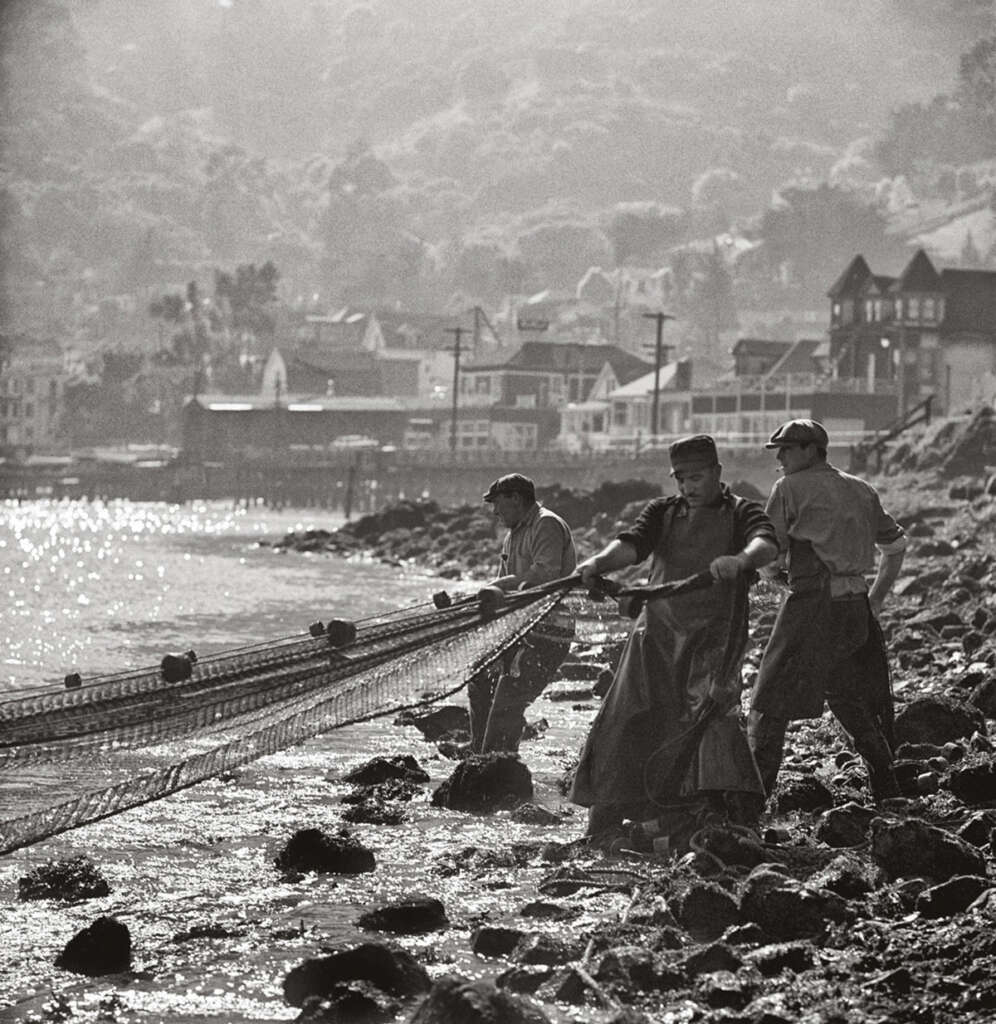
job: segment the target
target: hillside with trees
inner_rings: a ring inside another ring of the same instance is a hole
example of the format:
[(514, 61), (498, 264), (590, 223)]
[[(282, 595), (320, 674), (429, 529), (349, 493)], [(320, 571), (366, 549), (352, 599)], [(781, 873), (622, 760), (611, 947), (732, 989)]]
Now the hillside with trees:
[[(441, 309), (454, 296), (490, 305), (508, 293), (573, 287), (589, 266), (677, 264), (690, 243), (726, 234), (743, 240), (743, 257), (712, 268), (731, 277), (705, 289), (735, 297), (737, 306), (819, 306), (827, 284), (856, 249), (887, 271), (908, 252), (903, 226), (917, 203), (944, 206), (992, 194), (996, 160), (996, 5), (990, 0), (759, 1), (745, 6), (710, 0), (554, 0), (541, 6), (517, 0), (489, 6), (458, 0), (367, 2), (248, 0), (13, 0), (2, 12), (2, 171), (3, 322), (21, 329), (72, 329), (95, 340), (155, 330), (148, 303), (195, 280), (208, 288), (217, 270), (270, 262), (279, 269), (281, 300), (291, 304), (397, 303), (410, 308)], [(689, 272), (685, 306), (693, 310), (713, 256), (707, 253)], [(979, 260), (992, 260), (987, 239), (975, 240)]]

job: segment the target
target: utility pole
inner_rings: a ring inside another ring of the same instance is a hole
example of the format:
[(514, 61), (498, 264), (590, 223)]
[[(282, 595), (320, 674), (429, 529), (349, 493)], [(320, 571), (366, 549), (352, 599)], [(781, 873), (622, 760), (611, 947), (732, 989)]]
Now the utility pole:
[(461, 351), (461, 340), (467, 329), (458, 325), (458, 327), (446, 329), (446, 333), (454, 334), (455, 342), (452, 350), (454, 357), (454, 365), (452, 391), (451, 425), (450, 438), (450, 449), (455, 452), (457, 444), (457, 423), (458, 401), (458, 391)]
[(663, 347), (662, 342), (663, 325), (665, 321), (675, 319), (675, 317), (661, 312), (655, 313), (644, 313), (643, 318), (656, 320), (655, 365), (652, 416), (650, 427), (651, 439), (656, 442), (659, 431), (659, 405), (660, 373)]

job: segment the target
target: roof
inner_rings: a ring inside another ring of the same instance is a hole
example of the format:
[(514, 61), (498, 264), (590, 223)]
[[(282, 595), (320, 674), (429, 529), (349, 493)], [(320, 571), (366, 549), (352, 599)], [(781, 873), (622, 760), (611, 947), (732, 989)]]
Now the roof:
[[(610, 392), (609, 398), (618, 399), (641, 398), (653, 393), (655, 373), (651, 371)], [(677, 374), (679, 365), (676, 361), (663, 365), (660, 370), (659, 387), (662, 390), (669, 388), (673, 383)]]
[(195, 400), (206, 410), (213, 412), (242, 412), (273, 409), (277, 403), (282, 411), (303, 414), (318, 411), (374, 411), (379, 412), (402, 411), (413, 407), (418, 408), (425, 405), (424, 401), (419, 404), (392, 396), (340, 396), (334, 397), (286, 393), (276, 404), (273, 396), (256, 394), (240, 395), (230, 395), (218, 393), (200, 393)]
[(454, 318), (433, 314), (403, 313), (391, 311), (378, 312), (373, 315), (380, 327), (386, 347), (397, 349), (443, 349), (453, 345), (454, 337), (452, 332), (455, 325)]
[(862, 255), (856, 255), (826, 294), (832, 299), (836, 299), (844, 295), (852, 295), (857, 293), (871, 274), (869, 266)]
[(946, 296), (944, 322), (945, 329), (972, 332), (981, 332), (996, 335), (996, 271), (945, 269), (940, 273), (941, 287)]
[(865, 294), (875, 294), (882, 295), (886, 294), (895, 287), (897, 279), (893, 276), (872, 274), (866, 281), (864, 287)]
[(818, 339), (801, 339), (790, 345), (789, 349), (775, 365), (769, 370), (769, 375), (793, 373), (812, 373), (814, 368), (814, 358), (822, 342)]
[(751, 338), (739, 338), (730, 351), (735, 356), (777, 356), (782, 355), (788, 351), (793, 343), (785, 341)]
[(941, 278), (926, 254), (921, 248), (915, 254), (894, 285), (892, 290), (903, 292), (939, 292), (942, 288)]
[(597, 374), (608, 361), (619, 383), (626, 383), (646, 373), (654, 365), (614, 345), (602, 344), (586, 345), (574, 343), (527, 341), (504, 363), (468, 366), (466, 370), (479, 372), (496, 370), (540, 372), (581, 373)]

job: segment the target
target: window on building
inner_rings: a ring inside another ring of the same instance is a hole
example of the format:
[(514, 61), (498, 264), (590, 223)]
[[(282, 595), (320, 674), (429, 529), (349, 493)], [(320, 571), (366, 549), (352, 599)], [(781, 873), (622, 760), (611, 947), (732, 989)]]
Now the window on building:
[(604, 432), (604, 415), (600, 413), (593, 415), (591, 422), (591, 431), (595, 433), (600, 433)]
[(927, 322), (936, 322), (936, 303), (934, 298), (930, 297), (923, 299), (923, 320)]
[(839, 322), (841, 315), (841, 306), (839, 302), (834, 302), (832, 305), (831, 315), (834, 322)]
[(33, 418), (34, 414), (34, 406), (32, 402), (25, 402), (25, 418), (29, 420)]
[(623, 427), (628, 425), (628, 408), (626, 402), (613, 402), (613, 425)]
[(916, 321), (920, 319), (920, 301), (919, 297), (911, 296), (908, 301), (908, 319), (912, 321)]
[(904, 315), (904, 306), (902, 298), (897, 298), (895, 301), (895, 313), (896, 319), (902, 320)]
[(866, 321), (870, 322), (875, 319), (874, 314), (874, 302), (870, 299), (865, 302), (865, 315)]

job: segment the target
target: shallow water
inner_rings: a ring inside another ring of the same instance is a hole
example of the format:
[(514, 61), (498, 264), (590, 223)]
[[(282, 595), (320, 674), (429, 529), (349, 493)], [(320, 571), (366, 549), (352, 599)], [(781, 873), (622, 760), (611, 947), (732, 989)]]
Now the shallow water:
[[(470, 845), (504, 849), (512, 842), (575, 838), (582, 830), (581, 814), (565, 804), (556, 785), (573, 755), (592, 711), (543, 698), (532, 707), (530, 718), (546, 717), (551, 728), (522, 752), (533, 773), (538, 803), (567, 812), (564, 823), (553, 830), (511, 823), (506, 815), (482, 818), (431, 808), (429, 794), (454, 768), (417, 731), (394, 725), (391, 717), (341, 729), (180, 794), (0, 858), (0, 1008), (0, 1020), (26, 1020), (55, 994), (70, 1002), (76, 1020), (269, 1021), (294, 1019), (300, 1011), (284, 1004), (280, 985), (287, 970), (327, 946), (381, 937), (360, 932), (352, 922), (371, 901), (414, 891), (441, 897), (451, 920), (450, 930), (400, 941), (433, 973), (493, 974), (496, 967), (469, 954), (469, 933), (481, 920), (502, 921), (520, 905), (549, 866), (497, 867), (445, 876), (435, 859)], [(280, 554), (258, 542), (276, 540), (289, 530), (332, 526), (329, 520), (261, 509), (235, 510), (226, 504), (180, 507), (154, 504), (9, 502), (0, 506), (0, 637), (4, 643), (0, 690), (58, 685), (68, 670), (89, 674), (155, 664), (166, 650), (192, 647), (202, 654), (301, 632), (316, 618), (363, 616), (425, 600), (436, 590), (460, 588), (431, 576), (326, 556)], [(377, 871), (359, 876), (315, 876), (287, 884), (271, 866), (274, 855), (297, 827), (336, 829), (341, 822), (342, 774), (377, 753), (414, 753), (433, 781), (410, 807), (408, 822), (397, 826), (349, 826), (376, 853)], [(87, 980), (53, 968), (53, 960), (76, 931), (108, 913), (127, 923), (133, 937), (133, 973)], [(112, 885), (110, 896), (73, 905), (16, 901), (17, 879), (47, 860), (81, 853), (90, 855)], [(173, 942), (179, 932), (213, 922), (238, 933), (228, 938)], [(603, 910), (619, 897), (609, 895), (590, 906)]]

